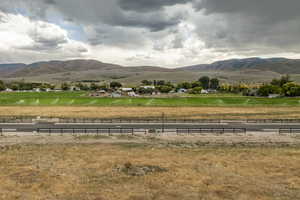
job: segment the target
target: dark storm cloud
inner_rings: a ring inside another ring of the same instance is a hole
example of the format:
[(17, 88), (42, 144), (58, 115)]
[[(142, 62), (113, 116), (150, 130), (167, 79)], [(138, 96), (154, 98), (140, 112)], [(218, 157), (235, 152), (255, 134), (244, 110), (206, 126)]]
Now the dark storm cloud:
[(199, 35), (206, 43), (208, 47), (221, 48), (233, 48), (237, 50), (247, 49), (250, 51), (260, 51), (260, 49), (271, 51), (287, 51), (300, 52), (300, 11), (300, 0), (228, 0), (224, 1), (216, 0), (199, 0), (193, 5), (197, 10), (204, 11), (204, 14), (210, 19), (214, 19), (215, 22), (201, 24), (196, 22)]
[(160, 9), (166, 6), (170, 6), (178, 4), (185, 4), (191, 1), (192, 0), (119, 0), (120, 4), (120, 7), (125, 10), (130, 10), (138, 12), (146, 12), (155, 11)]

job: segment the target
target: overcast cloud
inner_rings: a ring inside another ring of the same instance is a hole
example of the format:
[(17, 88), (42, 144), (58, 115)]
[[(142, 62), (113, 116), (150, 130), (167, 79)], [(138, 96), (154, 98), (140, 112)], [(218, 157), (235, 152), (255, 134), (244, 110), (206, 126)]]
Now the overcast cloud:
[(0, 36), (5, 39), (0, 39), (0, 62), (24, 62), (28, 63), (42, 60), (84, 58), (92, 58), (107, 62), (111, 62), (126, 65), (157, 65), (170, 67), (211, 62), (222, 59), (256, 56), (268, 57), (281, 56), (293, 58), (300, 58), (300, 0), (223, 0), (88, 0), (0, 0)]

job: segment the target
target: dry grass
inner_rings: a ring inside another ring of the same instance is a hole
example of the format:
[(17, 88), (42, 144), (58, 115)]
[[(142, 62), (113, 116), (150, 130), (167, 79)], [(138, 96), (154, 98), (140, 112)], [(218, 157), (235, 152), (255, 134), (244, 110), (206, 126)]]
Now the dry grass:
[(212, 119), (221, 118), (238, 118), (242, 119), (249, 118), (260, 118), (264, 119), (273, 118), (300, 118), (300, 107), (82, 107), (77, 106), (71, 107), (39, 106), (2, 106), (0, 109), (0, 116), (34, 116), (57, 117), (80, 118), (135, 118), (156, 117), (160, 117), (164, 112), (167, 117), (182, 118), (214, 118)]
[[(0, 198), (7, 200), (22, 199), (27, 200), (42, 200), (46, 199), (61, 200), (80, 200), (84, 199), (99, 200), (177, 200), (192, 200), (196, 199), (219, 200), (229, 199), (246, 200), (258, 199), (263, 200), (271, 200), (275, 199), (282, 200), (300, 199), (300, 148), (204, 148), (192, 149), (170, 148), (157, 148), (140, 145), (81, 144), (73, 145), (56, 145), (38, 145), (16, 146), (1, 150), (0, 159)], [(117, 166), (128, 162), (137, 165), (153, 165), (167, 168), (168, 172), (150, 174), (140, 177), (134, 177), (112, 170)]]

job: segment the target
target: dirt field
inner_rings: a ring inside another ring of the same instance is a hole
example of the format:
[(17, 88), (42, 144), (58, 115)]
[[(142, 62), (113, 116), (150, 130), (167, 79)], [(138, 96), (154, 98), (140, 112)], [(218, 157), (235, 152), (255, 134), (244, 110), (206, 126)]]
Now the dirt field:
[[(64, 137), (58, 136), (45, 137), (39, 136), (13, 137), (0, 137), (0, 199), (11, 200), (80, 200), (84, 199), (99, 200), (197, 200), (222, 200), (226, 199), (247, 200), (259, 199), (264, 200), (283, 200), (300, 199), (300, 156), (299, 139), (285, 136), (268, 138), (251, 135), (245, 137), (176, 137), (140, 138), (125, 136), (113, 138), (103, 136), (99, 137), (91, 136)], [(234, 147), (230, 144), (242, 142), (247, 145), (247, 141), (258, 145), (254, 147)], [(298, 144), (288, 148), (287, 143)], [(213, 145), (205, 146), (210, 141)], [(272, 148), (264, 144), (272, 144)]]
[(130, 118), (161, 117), (164, 112), (166, 117), (179, 118), (192, 118), (194, 119), (199, 118), (218, 119), (229, 118), (242, 119), (249, 118), (247, 119), (256, 118), (262, 119), (279, 118), (300, 118), (300, 107), (89, 107), (77, 106), (71, 107), (48, 106), (2, 106), (0, 109), (0, 116), (33, 116), (56, 117), (83, 118)]

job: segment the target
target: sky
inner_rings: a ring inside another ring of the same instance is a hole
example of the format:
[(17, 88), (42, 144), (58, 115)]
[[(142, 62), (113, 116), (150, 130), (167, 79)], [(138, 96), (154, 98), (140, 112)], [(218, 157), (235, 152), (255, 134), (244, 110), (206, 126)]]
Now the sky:
[(96, 59), (103, 62), (112, 63), (128, 66), (159, 66), (171, 68), (199, 64), (209, 63), (219, 60), (235, 58), (258, 57), (277, 57), (300, 58), (300, 0), (295, 0), (0, 0), (0, 63), (31, 63), (39, 61), (81, 59)]

